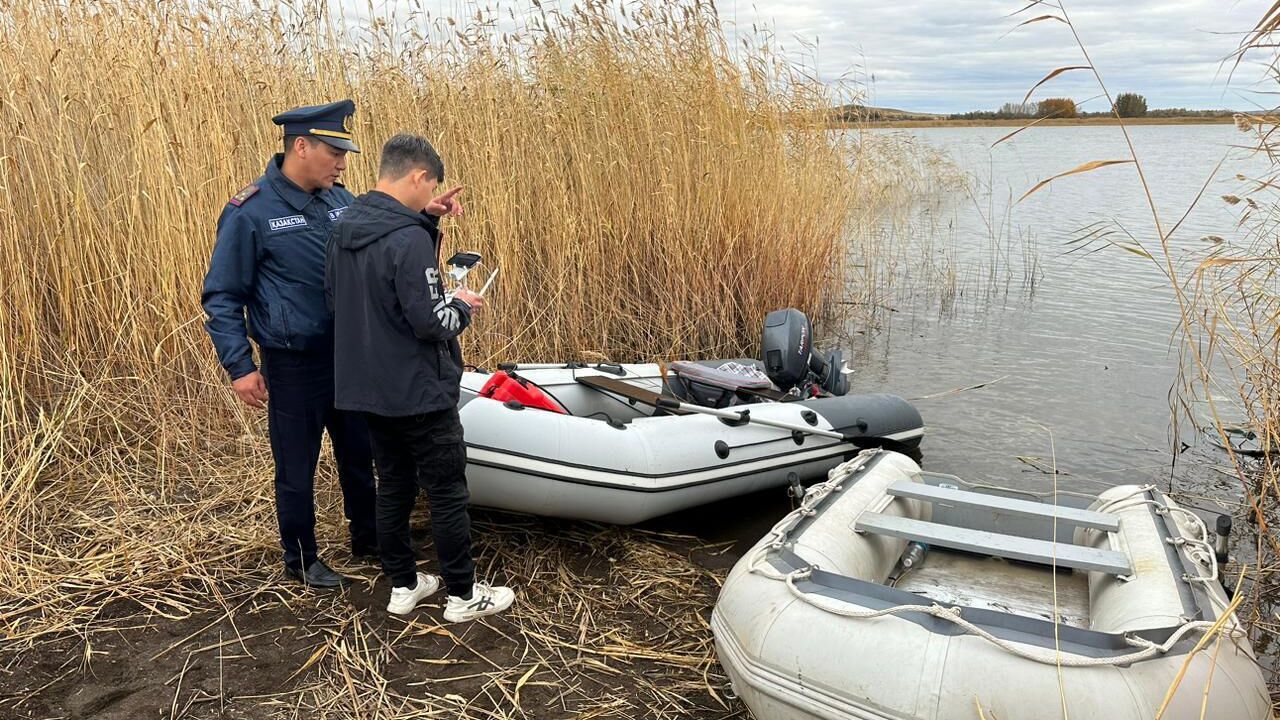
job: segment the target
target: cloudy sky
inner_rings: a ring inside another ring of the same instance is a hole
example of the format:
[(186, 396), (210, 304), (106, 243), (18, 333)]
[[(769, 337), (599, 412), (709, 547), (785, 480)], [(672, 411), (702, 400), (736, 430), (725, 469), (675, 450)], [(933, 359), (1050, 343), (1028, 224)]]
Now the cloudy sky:
[[(729, 33), (752, 34), (753, 26), (766, 28), (795, 59), (813, 67), (824, 81), (854, 80), (867, 90), (869, 105), (942, 113), (997, 108), (1004, 103), (1021, 101), (1027, 90), (1054, 68), (1084, 63), (1068, 27), (1058, 22), (1041, 22), (1015, 29), (1018, 23), (1051, 11), (1039, 8), (1015, 15), (1029, 0), (713, 0)], [(1253, 63), (1239, 68), (1229, 82), (1230, 63), (1224, 64), (1245, 32), (1256, 24), (1274, 0), (1065, 0), (1070, 17), (1113, 93), (1132, 91), (1146, 95), (1150, 108), (1167, 107), (1249, 109), (1277, 104), (1256, 92), (1264, 70)], [(531, 0), (328, 0), (348, 12), (363, 16), (372, 8), (399, 13), (415, 10), (437, 18), (474, 16), (477, 6), (495, 10), (499, 30), (515, 29), (516, 17), (533, 14)], [(1080, 103), (1098, 95), (1097, 85), (1087, 72), (1066, 73), (1036, 93), (1035, 97), (1068, 96)], [(584, 0), (540, 0), (543, 8), (564, 8)], [(1105, 102), (1093, 99), (1084, 109), (1105, 110)], [(638, 0), (611, 0), (628, 6)]]
[[(783, 43), (800, 50), (801, 40), (817, 43), (817, 68), (822, 79), (831, 81), (847, 74), (872, 79), (870, 104), (928, 112), (950, 112), (995, 108), (1007, 101), (1019, 101), (1040, 78), (1056, 67), (1083, 64), (1068, 27), (1056, 22), (1041, 22), (1013, 30), (1020, 21), (1048, 13), (1042, 9), (1007, 17), (1028, 3), (1010, 0), (718, 0), (722, 17), (747, 32), (753, 22), (769, 22)], [(1275, 104), (1254, 94), (1261, 71), (1255, 66), (1243, 67), (1229, 82), (1223, 60), (1237, 45), (1241, 32), (1254, 26), (1272, 2), (1264, 0), (1066, 0), (1066, 9), (1112, 92), (1133, 91), (1145, 94), (1151, 107), (1244, 108)], [(1067, 73), (1038, 92), (1036, 96), (1065, 95), (1081, 101), (1097, 95), (1097, 86), (1086, 73)], [(1088, 109), (1106, 109), (1095, 100)]]

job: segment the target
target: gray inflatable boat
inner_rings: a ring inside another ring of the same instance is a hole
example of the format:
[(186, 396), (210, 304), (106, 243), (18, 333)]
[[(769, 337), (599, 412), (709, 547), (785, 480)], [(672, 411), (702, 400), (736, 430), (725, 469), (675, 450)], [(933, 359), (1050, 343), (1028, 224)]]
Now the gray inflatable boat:
[[(886, 394), (846, 395), (838, 355), (815, 360), (808, 348), (809, 325), (788, 314), (777, 326), (787, 337), (771, 341), (766, 327), (765, 362), (747, 359), (656, 364), (554, 364), (501, 366), (497, 372), (468, 372), (463, 375), (460, 413), (467, 443), (469, 488), (475, 505), (546, 516), (628, 524), (755, 491), (822, 478), (827, 471), (867, 447), (886, 447), (917, 456), (924, 425), (917, 410), (902, 398)], [(776, 345), (788, 349), (785, 356), (769, 354)]]
[(710, 621), (718, 656), (736, 692), (756, 717), (774, 720), (949, 720), (973, 718), (1152, 720), (1263, 720), (1273, 717), (1265, 677), (1219, 578), (1229, 528), (1211, 532), (1203, 520), (1150, 485), (1120, 485), (1096, 495), (1064, 491), (1031, 493), (924, 471), (903, 455), (869, 450), (831, 471), (828, 481), (810, 486), (797, 510), (787, 515), (739, 561), (724, 583)]

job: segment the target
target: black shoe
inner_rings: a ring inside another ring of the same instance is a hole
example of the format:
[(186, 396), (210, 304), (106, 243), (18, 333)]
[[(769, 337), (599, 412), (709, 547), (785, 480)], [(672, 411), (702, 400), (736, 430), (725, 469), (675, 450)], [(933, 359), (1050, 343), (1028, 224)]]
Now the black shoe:
[(308, 566), (305, 573), (295, 568), (286, 566), (285, 571), (286, 576), (310, 587), (326, 589), (347, 587), (351, 584), (351, 580), (337, 573), (331, 569), (323, 562), (317, 559)]
[(372, 546), (364, 545), (353, 545), (352, 552), (352, 557), (354, 561), (377, 568), (381, 566), (381, 560), (379, 552), (376, 545)]

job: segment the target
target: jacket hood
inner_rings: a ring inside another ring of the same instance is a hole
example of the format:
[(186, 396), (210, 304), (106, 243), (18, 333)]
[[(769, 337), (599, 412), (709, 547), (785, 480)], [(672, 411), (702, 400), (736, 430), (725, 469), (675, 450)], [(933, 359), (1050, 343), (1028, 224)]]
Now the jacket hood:
[(377, 190), (373, 190), (357, 198), (342, 215), (339, 231), (335, 239), (339, 248), (359, 250), (401, 229), (418, 225), (430, 231), (431, 227), (429, 217), (422, 213), (415, 213), (390, 195)]

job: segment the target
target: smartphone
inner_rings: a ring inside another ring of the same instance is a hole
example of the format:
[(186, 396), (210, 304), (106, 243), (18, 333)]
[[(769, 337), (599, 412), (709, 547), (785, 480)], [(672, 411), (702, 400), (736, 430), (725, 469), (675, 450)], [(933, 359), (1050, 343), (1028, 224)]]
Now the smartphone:
[(472, 251), (456, 252), (447, 262), (448, 268), (446, 273), (456, 281), (461, 282), (471, 270), (481, 262), (482, 256), (480, 253)]

